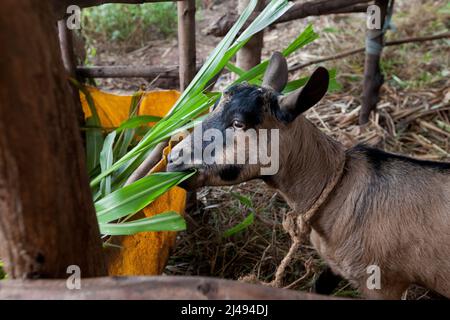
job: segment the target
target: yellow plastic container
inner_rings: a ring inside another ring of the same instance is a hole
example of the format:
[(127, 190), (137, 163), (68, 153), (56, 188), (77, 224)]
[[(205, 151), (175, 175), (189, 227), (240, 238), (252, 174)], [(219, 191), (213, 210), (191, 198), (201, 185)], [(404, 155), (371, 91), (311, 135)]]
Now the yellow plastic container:
[[(144, 232), (129, 236), (115, 236), (111, 238), (111, 243), (121, 248), (109, 247), (105, 249), (109, 275), (156, 275), (161, 274), (167, 262), (170, 252), (175, 244), (176, 232), (168, 231), (161, 232)], [(96, 106), (102, 126), (106, 128), (117, 127), (124, 121), (128, 119), (129, 109), (131, 102), (132, 96), (111, 94), (92, 87), (88, 87)], [(174, 187), (162, 195), (136, 215), (136, 218), (149, 217), (167, 211), (174, 211), (184, 214), (186, 199), (186, 191), (178, 187)], [(169, 111), (180, 95), (179, 91), (169, 90), (147, 92), (140, 105), (139, 115), (149, 115), (163, 117)], [(150, 172), (162, 171), (167, 164), (167, 156), (170, 151), (170, 146), (164, 149), (160, 162), (153, 167)], [(80, 94), (83, 110), (86, 118), (91, 115), (89, 107), (83, 94)]]

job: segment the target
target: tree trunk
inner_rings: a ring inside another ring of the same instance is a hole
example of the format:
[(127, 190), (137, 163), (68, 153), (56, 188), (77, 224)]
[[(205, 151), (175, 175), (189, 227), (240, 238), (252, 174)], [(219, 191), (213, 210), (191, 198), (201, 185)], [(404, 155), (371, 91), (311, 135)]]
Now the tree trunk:
[(178, 9), (178, 32), (179, 54), (179, 63), (180, 91), (184, 91), (196, 74), (196, 48), (195, 25), (195, 0), (190, 0), (177, 3)]
[(2, 46), (2, 56), (0, 61), (0, 149), (0, 257), (4, 260), (7, 273), (12, 278), (66, 278), (68, 265), (76, 265), (80, 268), (82, 277), (100, 276), (106, 274), (97, 222), (90, 192), (75, 108), (61, 59), (56, 29), (56, 19), (52, 14), (50, 2), (29, 0), (3, 0), (0, 15), (0, 42)]
[[(237, 53), (236, 58), (237, 66), (244, 70), (249, 70), (253, 67), (257, 65), (261, 62), (261, 55), (263, 44), (263, 30), (253, 36), (251, 40)], [(239, 5), (238, 9), (241, 14), (244, 11), (250, 0), (239, 0)], [(259, 0), (256, 6), (255, 10), (255, 14), (257, 14), (263, 10), (265, 2), (264, 0)]]

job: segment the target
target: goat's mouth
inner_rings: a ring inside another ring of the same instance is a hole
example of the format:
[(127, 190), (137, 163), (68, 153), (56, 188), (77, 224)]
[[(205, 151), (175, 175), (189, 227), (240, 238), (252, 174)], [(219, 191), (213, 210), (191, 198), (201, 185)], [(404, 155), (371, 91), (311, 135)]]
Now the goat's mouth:
[(204, 168), (201, 168), (192, 166), (188, 166), (173, 164), (169, 163), (166, 168), (167, 173), (168, 172), (184, 172), (188, 173), (193, 171), (195, 169), (196, 173), (194, 175), (187, 179), (181, 182), (178, 186), (179, 186), (187, 190), (192, 190), (197, 188), (202, 187), (205, 180), (205, 172)]

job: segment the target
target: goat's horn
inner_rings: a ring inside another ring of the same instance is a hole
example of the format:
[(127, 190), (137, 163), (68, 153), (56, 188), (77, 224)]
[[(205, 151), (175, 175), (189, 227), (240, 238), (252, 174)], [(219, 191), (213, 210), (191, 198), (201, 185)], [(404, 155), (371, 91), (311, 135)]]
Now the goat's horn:
[(270, 88), (278, 92), (282, 91), (286, 85), (288, 78), (288, 69), (286, 60), (283, 55), (279, 52), (274, 52), (271, 57), (267, 68), (264, 77), (263, 81), (262, 86)]

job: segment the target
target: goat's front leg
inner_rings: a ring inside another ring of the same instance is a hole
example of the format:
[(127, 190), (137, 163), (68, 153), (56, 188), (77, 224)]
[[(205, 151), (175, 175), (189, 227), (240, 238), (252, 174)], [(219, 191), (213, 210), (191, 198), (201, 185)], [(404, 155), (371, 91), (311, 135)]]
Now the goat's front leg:
[(317, 279), (315, 281), (313, 285), (313, 292), (320, 294), (327, 295), (331, 295), (336, 288), (343, 279), (342, 277), (334, 273), (330, 267), (326, 267), (319, 275)]
[(376, 300), (400, 300), (403, 294), (409, 286), (409, 284), (405, 282), (399, 282), (387, 283), (387, 281), (384, 281), (385, 284), (379, 289), (369, 289), (366, 284), (366, 281), (360, 285), (359, 290), (360, 292), (365, 299)]
[(361, 293), (364, 298), (370, 300), (400, 300), (405, 290), (401, 289), (396, 289), (396, 288), (392, 290), (361, 290)]

